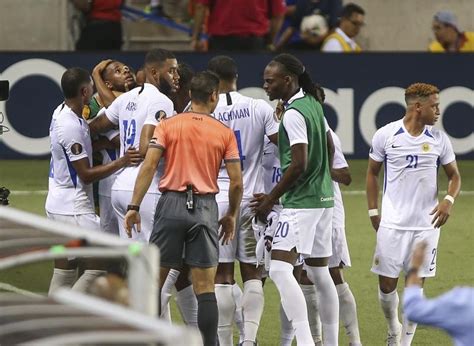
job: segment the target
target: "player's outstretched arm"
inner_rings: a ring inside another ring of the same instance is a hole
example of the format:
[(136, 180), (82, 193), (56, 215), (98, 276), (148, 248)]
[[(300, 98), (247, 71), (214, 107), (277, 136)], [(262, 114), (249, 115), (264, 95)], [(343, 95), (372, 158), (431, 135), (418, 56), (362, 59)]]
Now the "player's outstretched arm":
[(98, 116), (92, 121), (89, 124), (90, 132), (93, 134), (97, 134), (104, 133), (109, 130), (116, 128), (116, 125), (109, 120), (105, 114), (101, 114), (103, 115)]
[(380, 215), (378, 215), (378, 195), (379, 191), (378, 178), (382, 165), (382, 162), (378, 162), (370, 158), (369, 159), (368, 168), (366, 178), (366, 194), (368, 206), (369, 211), (377, 211), (377, 215), (369, 216), (373, 227), (377, 232), (380, 222)]
[(446, 165), (443, 165), (443, 168), (448, 178), (448, 185), (447, 194), (444, 198), (432, 211), (429, 215), (433, 215), (432, 223), (435, 228), (439, 228), (446, 223), (450, 215), (451, 210), (455, 199), (458, 195), (460, 191), (461, 185), (461, 177), (457, 165), (456, 160)]
[(82, 181), (86, 184), (90, 184), (94, 182), (109, 176), (121, 168), (128, 166), (137, 166), (142, 160), (138, 150), (132, 148), (127, 151), (124, 156), (105, 165), (100, 165), (91, 167), (89, 163), (89, 159), (86, 157), (72, 162), (73, 167)]

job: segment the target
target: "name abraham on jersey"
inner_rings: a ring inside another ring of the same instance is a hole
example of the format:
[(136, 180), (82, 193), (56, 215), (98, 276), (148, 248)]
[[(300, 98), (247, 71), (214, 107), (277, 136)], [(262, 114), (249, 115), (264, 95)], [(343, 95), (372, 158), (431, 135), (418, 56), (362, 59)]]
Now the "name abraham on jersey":
[(131, 101), (127, 103), (126, 110), (128, 111), (135, 111), (137, 108), (137, 103)]
[(248, 108), (243, 108), (245, 109), (240, 109), (232, 110), (228, 112), (220, 112), (218, 113), (218, 117), (219, 121), (228, 121), (236, 119), (246, 118), (250, 117), (250, 112)]

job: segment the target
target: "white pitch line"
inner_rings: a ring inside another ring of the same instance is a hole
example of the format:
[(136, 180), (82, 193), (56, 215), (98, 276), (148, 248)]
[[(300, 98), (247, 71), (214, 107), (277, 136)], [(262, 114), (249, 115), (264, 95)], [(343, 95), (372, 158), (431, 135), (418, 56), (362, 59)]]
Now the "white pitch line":
[[(45, 195), (49, 192), (46, 190), (35, 190), (31, 191), (25, 190), (13, 190), (12, 192), (11, 190), (11, 195), (16, 195), (20, 196), (27, 195)], [(342, 191), (343, 195), (365, 195), (367, 191), (363, 190), (344, 190)], [(465, 191), (463, 190), (459, 193), (464, 196), (472, 196), (474, 195), (474, 191)], [(439, 191), (438, 194), (445, 194), (448, 192), (445, 190), (441, 191)]]
[(0, 282), (0, 290), (16, 293), (26, 296), (34, 298), (43, 298), (46, 296), (39, 294), (35, 293), (30, 291), (24, 290), (15, 286), (11, 285), (7, 283)]

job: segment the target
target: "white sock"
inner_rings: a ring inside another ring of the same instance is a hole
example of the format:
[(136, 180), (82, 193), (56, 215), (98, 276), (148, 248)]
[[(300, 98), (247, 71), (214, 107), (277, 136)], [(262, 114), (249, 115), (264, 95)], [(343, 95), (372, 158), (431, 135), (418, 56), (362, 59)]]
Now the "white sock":
[(52, 276), (48, 293), (50, 295), (55, 292), (58, 288), (62, 287), (71, 288), (73, 285), (76, 279), (76, 269), (67, 270), (65, 269), (54, 268), (53, 272), (53, 276)]
[(232, 286), (232, 292), (233, 296), (236, 306), (234, 317), (234, 320), (237, 327), (239, 331), (239, 344), (243, 342), (244, 340), (244, 325), (242, 311), (242, 299), (243, 293), (240, 287), (236, 282)]
[(167, 276), (165, 281), (161, 289), (160, 301), (161, 309), (161, 313), (160, 318), (171, 322), (171, 318), (169, 306), (169, 302), (172, 295), (172, 290), (175, 284), (180, 273), (179, 271), (174, 269), (170, 269)]
[(335, 286), (338, 294), (339, 302), (339, 311), (340, 319), (342, 322), (346, 331), (346, 335), (347, 335), (351, 344), (360, 344), (360, 335), (359, 331), (357, 314), (356, 303), (353, 295), (351, 291), (347, 282), (343, 283)]
[(170, 305), (168, 302), (167, 304), (163, 306), (162, 304), (161, 309), (161, 313), (159, 318), (163, 320), (169, 322), (167, 323), (172, 324), (172, 320), (171, 316)]
[(308, 319), (312, 335), (314, 342), (321, 342), (321, 322), (319, 314), (319, 303), (318, 305), (316, 286), (314, 285), (300, 285), (301, 288), (304, 295), (307, 306), (308, 315)]
[(264, 305), (264, 298), (262, 281), (257, 279), (252, 279), (244, 282), (244, 286), (242, 302), (242, 312), (244, 319), (244, 333), (245, 335), (244, 346), (249, 342), (251, 346), (255, 342), (261, 317), (263, 313)]
[(397, 334), (401, 331), (399, 329), (400, 325), (398, 318), (398, 309), (399, 299), (398, 294), (396, 289), (388, 294), (383, 293), (379, 287), (379, 299), (381, 306), (383, 312), (387, 321), (390, 334)]
[(317, 297), (319, 304), (320, 317), (322, 326), (323, 344), (329, 346), (338, 345), (339, 321), (339, 302), (336, 288), (329, 273), (329, 269), (327, 266), (319, 267), (308, 266), (306, 267), (308, 278), (317, 285)]
[(196, 296), (193, 289), (193, 285), (189, 285), (189, 286), (177, 292), (176, 297), (176, 301), (179, 309), (181, 313), (182, 317), (186, 324), (198, 328), (197, 321), (197, 316), (198, 306)]
[(218, 330), (219, 346), (233, 346), (233, 328), (232, 330), (233, 319), (236, 307), (235, 302), (233, 298), (232, 291), (232, 285), (224, 284), (215, 284), (215, 293), (218, 307), (219, 315), (218, 326)]
[(79, 278), (74, 285), (73, 284), (72, 290), (80, 292), (87, 292), (89, 288), (95, 279), (102, 275), (106, 275), (106, 271), (100, 270), (85, 270), (84, 272)]
[(288, 319), (282, 305), (280, 303), (280, 323), (281, 327), (280, 338), (280, 345), (283, 346), (291, 346), (293, 340), (295, 335), (293, 327), (291, 323)]
[[(412, 322), (408, 320), (407, 320), (405, 316), (403, 316), (403, 322), (401, 340), (401, 346), (410, 346), (413, 340), (415, 332), (417, 327), (417, 323)], [(423, 292), (423, 288), (420, 288), (421, 293)]]
[(271, 260), (269, 275), (277, 287), (280, 294), (281, 302), (287, 317), (292, 323), (295, 333), (298, 345), (312, 345), (314, 344), (309, 326), (305, 298), (293, 274), (293, 265), (283, 261), (275, 260)]

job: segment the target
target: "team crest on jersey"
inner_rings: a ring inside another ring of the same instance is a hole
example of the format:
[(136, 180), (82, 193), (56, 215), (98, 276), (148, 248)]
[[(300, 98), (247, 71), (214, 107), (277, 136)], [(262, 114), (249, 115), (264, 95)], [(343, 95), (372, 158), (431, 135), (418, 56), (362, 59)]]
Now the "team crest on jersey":
[(77, 143), (74, 143), (71, 147), (71, 151), (74, 155), (78, 155), (81, 154), (83, 149), (81, 144)]
[(157, 111), (155, 115), (155, 119), (158, 121), (160, 121), (165, 118), (166, 118), (166, 112), (162, 110), (158, 111)]
[(430, 150), (431, 149), (429, 144), (428, 143), (424, 143), (422, 146), (422, 151), (425, 152), (429, 152)]

